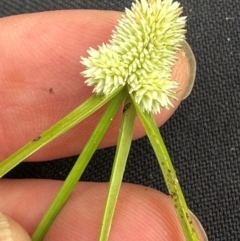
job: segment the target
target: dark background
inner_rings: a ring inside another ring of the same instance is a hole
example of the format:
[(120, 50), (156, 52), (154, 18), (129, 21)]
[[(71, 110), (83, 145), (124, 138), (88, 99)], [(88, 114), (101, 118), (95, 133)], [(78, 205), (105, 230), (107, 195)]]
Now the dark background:
[[(184, 14), (188, 16), (187, 29), (187, 41), (191, 45), (197, 61), (197, 74), (195, 86), (189, 98), (183, 102), (172, 118), (161, 128), (162, 133), (171, 156), (188, 203), (191, 209), (197, 216), (204, 226), (210, 240), (228, 241), (240, 240), (240, 124), (240, 20), (240, 0), (181, 0), (184, 10)], [(45, 1), (37, 0), (11, 0), (0, 0), (0, 17), (24, 13), (61, 9), (84, 9), (123, 10), (131, 5), (131, 0), (94, 1), (68, 0)], [(150, 144), (145, 137), (133, 143), (124, 178), (125, 182), (141, 184), (166, 192), (166, 188)], [(77, 158), (69, 157), (58, 161), (41, 163), (23, 163), (13, 170), (8, 176), (14, 178), (41, 178), (64, 179)], [(114, 154), (114, 148), (109, 148), (97, 152), (93, 158), (82, 179), (86, 181), (108, 181)]]

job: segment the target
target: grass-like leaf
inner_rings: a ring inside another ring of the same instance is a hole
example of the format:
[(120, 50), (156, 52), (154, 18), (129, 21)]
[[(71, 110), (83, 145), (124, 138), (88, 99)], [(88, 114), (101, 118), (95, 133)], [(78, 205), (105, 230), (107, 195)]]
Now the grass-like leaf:
[(93, 95), (78, 107), (71, 112), (47, 130), (30, 142), (18, 150), (10, 156), (0, 163), (0, 178), (3, 176), (22, 161), (38, 150), (42, 147), (70, 129), (89, 116), (105, 104), (111, 99), (118, 94), (122, 87), (120, 87), (110, 94), (111, 95), (101, 97), (96, 95)]
[(126, 92), (124, 88), (115, 98), (113, 98), (98, 124), (94, 130), (83, 150), (72, 169), (60, 190), (49, 208), (35, 231), (32, 237), (32, 241), (42, 241), (47, 232), (57, 215), (60, 211), (70, 195), (72, 191), (76, 185), (94, 153), (103, 137), (109, 127), (126, 95)]
[(136, 112), (130, 97), (128, 96), (125, 101), (121, 122), (121, 125), (119, 133), (116, 152), (112, 170), (107, 199), (104, 212), (100, 233), (99, 237), (99, 241), (107, 241), (109, 236), (110, 231), (116, 204), (120, 189), (125, 168), (130, 148), (131, 144), (135, 118)]
[(134, 98), (132, 98), (135, 107), (138, 115), (142, 123), (156, 155), (164, 177), (169, 193), (171, 197), (177, 214), (182, 228), (187, 241), (199, 241), (199, 239), (194, 228), (188, 208), (183, 194), (178, 180), (173, 166), (167, 150), (158, 128), (152, 115), (141, 110), (136, 102), (134, 102)]

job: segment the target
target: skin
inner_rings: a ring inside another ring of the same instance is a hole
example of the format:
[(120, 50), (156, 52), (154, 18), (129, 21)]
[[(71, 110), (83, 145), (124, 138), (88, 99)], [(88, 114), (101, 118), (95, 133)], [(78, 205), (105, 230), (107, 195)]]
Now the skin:
[[(81, 56), (87, 56), (87, 50), (90, 46), (95, 48), (110, 38), (111, 32), (121, 14), (117, 12), (73, 10), (75, 11), (59, 11), (21, 15), (2, 18), (0, 22), (1, 33), (0, 38), (0, 97), (0, 114), (1, 118), (0, 127), (1, 138), (0, 143), (1, 148), (0, 161), (5, 158), (29, 141), (33, 139), (80, 104), (91, 95), (91, 88), (85, 86), (83, 77), (79, 74), (84, 68), (79, 62)], [(116, 210), (109, 240), (173, 240), (180, 241), (184, 238), (169, 197), (155, 190), (141, 186), (129, 184), (123, 184)], [(8, 216), (13, 234), (13, 240), (28, 240), (25, 233), (13, 220), (20, 224), (30, 235), (33, 231), (63, 182), (50, 180), (13, 180), (1, 179), (0, 184), (0, 194), (1, 198), (0, 211)], [(67, 240), (76, 240), (87, 241), (97, 240), (107, 189), (107, 183), (79, 183), (67, 203), (54, 222), (44, 241)], [(29, 160), (33, 161), (54, 159), (79, 154), (104, 109), (104, 107), (88, 119), (30, 157)], [(184, 53), (180, 51), (172, 72), (172, 77), (180, 83), (176, 93), (178, 100), (173, 100), (175, 108), (168, 110), (162, 110), (160, 114), (154, 116), (159, 127), (172, 115), (180, 103), (185, 93), (188, 83), (190, 72), (188, 61)], [(99, 147), (111, 146), (116, 143), (120, 115), (119, 114)], [(134, 139), (144, 136), (144, 132), (139, 120), (135, 122)]]

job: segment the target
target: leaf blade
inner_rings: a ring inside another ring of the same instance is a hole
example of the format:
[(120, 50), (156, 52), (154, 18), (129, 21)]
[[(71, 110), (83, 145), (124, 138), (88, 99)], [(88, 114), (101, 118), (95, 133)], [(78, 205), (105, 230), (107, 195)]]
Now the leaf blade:
[(199, 239), (193, 225), (191, 218), (190, 213), (188, 208), (183, 194), (177, 177), (169, 155), (159, 130), (153, 117), (152, 114), (147, 113), (142, 111), (137, 103), (135, 102), (133, 97), (131, 96), (138, 115), (143, 125), (149, 139), (153, 148), (164, 177), (168, 190), (173, 202), (175, 210), (177, 214), (182, 228), (185, 236), (186, 240), (191, 241), (199, 241)]
[(117, 144), (117, 148), (115, 156), (109, 185), (109, 189), (107, 199), (105, 204), (105, 208), (100, 232), (99, 237), (99, 241), (107, 241), (109, 236), (110, 230), (115, 209), (117, 201), (125, 168), (132, 140), (132, 137), (136, 112), (130, 97), (127, 97), (124, 106), (118, 140)]

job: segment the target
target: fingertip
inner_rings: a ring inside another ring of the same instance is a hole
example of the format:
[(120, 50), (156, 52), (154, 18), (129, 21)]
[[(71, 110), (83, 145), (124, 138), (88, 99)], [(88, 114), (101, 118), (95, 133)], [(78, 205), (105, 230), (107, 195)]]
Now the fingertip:
[[(156, 190), (147, 187), (129, 184), (123, 184), (122, 194), (119, 199), (112, 230), (113, 240), (117, 238), (113, 236), (118, 233), (119, 229), (126, 230), (125, 233), (127, 240), (132, 236), (132, 240), (166, 240), (185, 241), (185, 237), (171, 199), (169, 196)], [(195, 229), (200, 241), (208, 241), (206, 233), (202, 225), (195, 215), (190, 211)]]
[(196, 231), (201, 239), (203, 241), (208, 241), (208, 238), (206, 233), (201, 223), (197, 217), (190, 211), (190, 215), (191, 214), (194, 225), (196, 227)]
[(0, 215), (0, 240), (3, 241), (29, 241), (31, 240), (30, 237), (26, 231), (17, 223), (9, 217), (4, 215), (1, 212)]
[(189, 73), (187, 86), (184, 96), (184, 98), (182, 99), (186, 99), (190, 94), (193, 88), (195, 82), (196, 74), (196, 60), (193, 52), (191, 48), (187, 42), (185, 41), (183, 41), (182, 45), (184, 52), (189, 64), (189, 69), (190, 67)]

